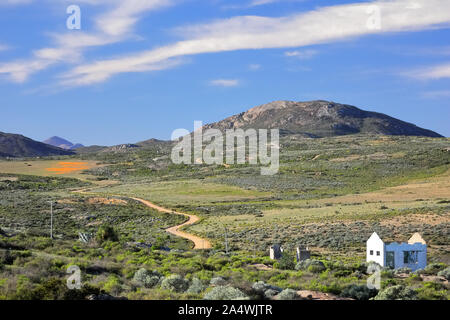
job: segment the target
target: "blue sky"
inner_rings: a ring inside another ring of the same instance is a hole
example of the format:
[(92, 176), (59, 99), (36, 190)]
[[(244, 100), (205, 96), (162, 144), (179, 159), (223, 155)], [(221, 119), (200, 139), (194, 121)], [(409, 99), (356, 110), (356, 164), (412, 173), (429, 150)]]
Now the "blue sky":
[[(323, 0), (250, 0), (231, 1), (211, 0), (71, 0), (0, 0), (0, 131), (23, 134), (39, 141), (54, 135), (85, 144), (110, 145), (140, 141), (151, 138), (169, 139), (173, 130), (180, 128), (192, 129), (194, 120), (212, 122), (274, 100), (304, 101), (321, 99), (350, 104), (369, 110), (381, 112), (438, 132), (450, 137), (450, 0), (333, 1)], [(81, 30), (68, 30), (66, 8), (73, 3), (81, 8)]]

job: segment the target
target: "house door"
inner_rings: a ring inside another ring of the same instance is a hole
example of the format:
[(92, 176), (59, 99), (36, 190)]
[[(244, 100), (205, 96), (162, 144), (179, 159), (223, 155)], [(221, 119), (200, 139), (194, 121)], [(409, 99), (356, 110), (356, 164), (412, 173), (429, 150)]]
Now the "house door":
[(387, 251), (386, 254), (386, 267), (394, 269), (395, 267), (395, 255), (393, 251)]

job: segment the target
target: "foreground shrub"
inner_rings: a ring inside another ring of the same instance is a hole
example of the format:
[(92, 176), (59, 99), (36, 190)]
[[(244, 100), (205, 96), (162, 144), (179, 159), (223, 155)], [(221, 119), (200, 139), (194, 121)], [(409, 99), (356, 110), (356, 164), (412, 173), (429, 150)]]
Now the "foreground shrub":
[(316, 260), (307, 259), (298, 263), (295, 267), (296, 270), (306, 270), (315, 273), (319, 273), (326, 270), (326, 268), (322, 261)]
[(293, 256), (287, 253), (283, 253), (281, 259), (277, 262), (276, 267), (277, 269), (286, 270), (294, 270), (295, 266), (295, 261)]
[(415, 300), (417, 299), (417, 295), (416, 291), (402, 285), (395, 285), (397, 286), (392, 286), (385, 289), (379, 292), (373, 299), (376, 300)]
[(191, 283), (186, 293), (191, 294), (198, 294), (205, 290), (206, 288), (205, 284), (204, 286), (201, 280), (197, 278), (194, 278)]
[(440, 271), (437, 275), (445, 278), (446, 280), (450, 280), (450, 267), (448, 267), (445, 269)]
[(276, 296), (278, 300), (295, 300), (299, 298), (299, 296), (295, 290), (291, 289), (286, 289), (284, 290)]
[(141, 268), (134, 274), (133, 281), (148, 288), (152, 288), (156, 286), (159, 283), (162, 276), (158, 273), (157, 272), (149, 271), (143, 268)]
[(222, 277), (215, 277), (211, 279), (210, 284), (210, 285), (215, 286), (222, 286), (226, 285), (227, 281)]
[(426, 274), (435, 275), (439, 272), (446, 268), (445, 264), (441, 263), (432, 263), (428, 265), (427, 265), (425, 269), (424, 270)]
[(267, 284), (262, 281), (257, 281), (259, 282), (255, 282), (252, 286), (252, 289), (258, 294), (262, 296), (263, 298), (267, 299), (271, 299), (282, 291), (282, 289), (278, 287)]
[(205, 294), (204, 299), (207, 300), (248, 300), (248, 298), (243, 292), (238, 289), (234, 288), (230, 286), (219, 286), (215, 287), (210, 291)]
[(188, 288), (190, 283), (179, 275), (171, 275), (163, 280), (161, 284), (161, 288), (167, 290), (176, 292), (180, 293), (185, 292)]
[(341, 296), (344, 297), (352, 298), (358, 300), (368, 300), (371, 298), (376, 296), (378, 292), (378, 290), (369, 288), (365, 285), (359, 285), (353, 284), (349, 286), (348, 286), (342, 291)]
[(446, 287), (446, 286), (440, 283), (432, 282), (427, 282), (422, 285), (424, 286), (417, 289), (418, 297), (419, 299), (424, 300), (448, 300), (448, 291)]
[(100, 243), (102, 243), (106, 241), (114, 241), (112, 242), (118, 241), (118, 236), (116, 232), (112, 226), (108, 225), (102, 225), (98, 230), (96, 236), (96, 240)]

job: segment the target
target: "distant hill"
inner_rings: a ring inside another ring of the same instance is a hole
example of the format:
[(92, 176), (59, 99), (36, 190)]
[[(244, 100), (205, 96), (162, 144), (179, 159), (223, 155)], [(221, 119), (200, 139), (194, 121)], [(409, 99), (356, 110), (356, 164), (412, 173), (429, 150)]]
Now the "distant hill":
[(414, 136), (442, 137), (440, 134), (394, 118), (380, 113), (365, 111), (353, 106), (320, 100), (308, 102), (277, 101), (256, 107), (218, 122), (206, 125), (204, 129), (213, 128), (222, 130), (239, 128), (246, 129), (250, 128), (259, 129), (280, 129), (282, 134), (301, 134), (312, 137), (326, 137), (361, 133), (374, 134)]
[(78, 144), (73, 144), (73, 143), (67, 140), (57, 136), (54, 136), (42, 142), (56, 147), (57, 147), (68, 150), (73, 150), (75, 149), (85, 147), (81, 144), (77, 143)]
[(41, 156), (64, 155), (71, 155), (75, 153), (72, 151), (66, 150), (33, 140), (22, 135), (17, 134), (13, 134), (0, 132), (0, 157), (36, 157)]

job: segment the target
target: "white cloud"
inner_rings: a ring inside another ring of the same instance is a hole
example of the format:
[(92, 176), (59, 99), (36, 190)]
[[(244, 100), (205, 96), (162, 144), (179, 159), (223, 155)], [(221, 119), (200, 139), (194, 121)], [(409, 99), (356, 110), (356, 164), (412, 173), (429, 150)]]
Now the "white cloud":
[[(376, 33), (416, 31), (430, 28), (447, 27), (450, 20), (450, 1), (444, 0), (416, 0), (412, 2), (421, 6), (418, 10), (416, 6), (411, 6), (411, 0), (393, 0), (332, 6), (322, 8), (308, 12), (277, 18), (254, 16), (240, 16), (217, 21), (207, 24), (187, 26), (176, 30), (187, 39), (152, 50), (131, 54), (127, 56), (114, 59), (104, 60), (78, 66), (65, 75), (67, 83), (73, 82), (77, 83), (80, 78), (91, 79), (93, 74), (102, 75), (99, 79), (105, 80), (116, 74), (127, 72), (135, 72), (149, 64), (159, 63), (175, 57), (198, 54), (251, 49), (280, 48), (292, 48), (344, 40)], [(373, 16), (373, 11), (367, 11), (375, 4), (382, 13), (381, 29), (371, 28), (368, 23)]]
[(447, 78), (450, 78), (450, 63), (444, 63), (446, 64), (437, 65), (429, 67), (416, 69), (416, 70), (409, 71), (402, 73), (405, 76), (416, 79), (423, 80), (435, 80)]
[(285, 56), (289, 57), (293, 57), (304, 60), (309, 59), (310, 59), (319, 53), (318, 52), (317, 50), (307, 49), (309, 50), (298, 51), (300, 50), (293, 51), (289, 51), (285, 52)]
[[(139, 20), (141, 14), (151, 10), (156, 10), (160, 8), (171, 4), (173, 0), (129, 0), (125, 1), (113, 0), (80, 0), (79, 3), (84, 3), (92, 5), (106, 5), (109, 9), (112, 5), (112, 9), (101, 15), (95, 18), (96, 29), (93, 33), (77, 32), (66, 32), (62, 34), (55, 34), (51, 35), (56, 46), (39, 49), (33, 51), (33, 57), (27, 60), (21, 60), (13, 61), (8, 63), (0, 64), (0, 74), (6, 74), (13, 82), (24, 82), (33, 74), (61, 62), (71, 63), (75, 63), (80, 61), (86, 48), (106, 45), (116, 43), (128, 39), (131, 35), (134, 26)], [(88, 78), (100, 81), (102, 76), (89, 76)], [(150, 70), (155, 70), (155, 68), (147, 68)], [(166, 62), (165, 66), (171, 65)]]
[(240, 81), (236, 79), (216, 79), (218, 80), (214, 80), (210, 81), (210, 85), (216, 86), (227, 87), (235, 87), (239, 85), (240, 83)]
[(0, 51), (5, 51), (10, 49), (10, 47), (8, 45), (0, 44)]

